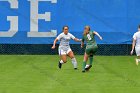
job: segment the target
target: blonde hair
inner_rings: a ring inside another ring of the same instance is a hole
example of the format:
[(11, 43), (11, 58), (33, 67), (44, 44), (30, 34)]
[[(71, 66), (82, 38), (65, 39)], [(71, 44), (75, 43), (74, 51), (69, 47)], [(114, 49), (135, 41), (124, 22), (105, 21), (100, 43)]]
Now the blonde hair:
[[(83, 35), (86, 35), (87, 34), (86, 30), (84, 30)], [(90, 26), (86, 26), (84, 27), (89, 29), (90, 32)]]

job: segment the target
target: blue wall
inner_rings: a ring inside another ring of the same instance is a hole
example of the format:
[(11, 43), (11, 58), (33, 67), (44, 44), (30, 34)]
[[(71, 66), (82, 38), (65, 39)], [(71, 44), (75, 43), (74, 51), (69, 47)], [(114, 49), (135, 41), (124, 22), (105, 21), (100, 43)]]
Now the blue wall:
[[(75, 35), (76, 37), (81, 38), (82, 36), (83, 30), (85, 25), (90, 25), (92, 30), (95, 30), (101, 34), (104, 40), (100, 41), (97, 37), (97, 42), (100, 44), (129, 44), (131, 43), (133, 34), (137, 31), (137, 27), (140, 22), (140, 0), (57, 0), (57, 3), (53, 4), (49, 2), (40, 2), (39, 5), (39, 13), (51, 12), (51, 21), (47, 22), (43, 20), (39, 20), (39, 31), (41, 32), (48, 31), (52, 29), (56, 29), (58, 34), (62, 32), (62, 29), (63, 25), (68, 25), (70, 29), (69, 29), (71, 33)], [(10, 5), (8, 2), (4, 2), (0, 1), (0, 31), (6, 31), (10, 28), (9, 25), (10, 23), (5, 20), (7, 20), (7, 16), (18, 16), (19, 18), (18, 23), (19, 21), (18, 29), (19, 29), (17, 34), (16, 34), (12, 37), (0, 37), (0, 43), (7, 44), (52, 44), (55, 37), (27, 37), (27, 32), (31, 31), (30, 30), (30, 2), (26, 0), (18, 0), (19, 4), (19, 5), (18, 9), (10, 9)], [(75, 44), (75, 42), (71, 41), (71, 43)]]

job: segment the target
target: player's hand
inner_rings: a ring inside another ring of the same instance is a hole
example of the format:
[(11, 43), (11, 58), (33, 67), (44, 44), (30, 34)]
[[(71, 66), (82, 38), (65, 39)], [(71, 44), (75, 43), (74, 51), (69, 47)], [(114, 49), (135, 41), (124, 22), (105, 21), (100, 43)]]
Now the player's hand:
[(133, 55), (133, 50), (129, 53), (132, 55)]
[(79, 42), (83, 41), (81, 40), (83, 39), (79, 39)]
[(52, 46), (52, 49), (55, 49), (55, 46)]
[(75, 38), (74, 40), (77, 42), (81, 42), (83, 40), (81, 39)]

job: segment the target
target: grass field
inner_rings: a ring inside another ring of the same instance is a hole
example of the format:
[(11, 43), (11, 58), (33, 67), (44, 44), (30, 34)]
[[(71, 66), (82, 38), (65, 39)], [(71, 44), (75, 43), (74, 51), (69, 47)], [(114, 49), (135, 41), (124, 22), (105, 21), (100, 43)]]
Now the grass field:
[(90, 72), (84, 73), (81, 72), (81, 71), (83, 56), (76, 56), (79, 66), (79, 70), (73, 70), (73, 67), (71, 63), (70, 59), (68, 59), (68, 63), (64, 65), (63, 66), (61, 70), (57, 68), (57, 65), (59, 58), (57, 55), (51, 56), (53, 55), (1, 55), (0, 58), (0, 93), (139, 93), (140, 91), (140, 66), (136, 66), (135, 63), (134, 58), (136, 57), (124, 56), (95, 56), (94, 61), (94, 65)]

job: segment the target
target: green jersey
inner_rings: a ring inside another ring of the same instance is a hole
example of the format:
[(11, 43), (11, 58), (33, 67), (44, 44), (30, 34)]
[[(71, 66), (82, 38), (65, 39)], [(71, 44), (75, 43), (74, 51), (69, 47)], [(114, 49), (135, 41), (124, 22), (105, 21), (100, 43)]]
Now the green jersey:
[(82, 41), (82, 42), (86, 41), (86, 50), (85, 50), (87, 54), (94, 53), (96, 52), (98, 47), (95, 40), (95, 34), (93, 32), (95, 31), (90, 31), (88, 34), (83, 36)]
[(95, 38), (95, 34), (92, 33), (95, 31), (90, 31), (88, 34), (83, 36), (82, 40), (83, 42), (86, 41), (88, 47), (88, 45), (94, 45), (92, 44), (96, 45), (96, 42), (94, 36)]

